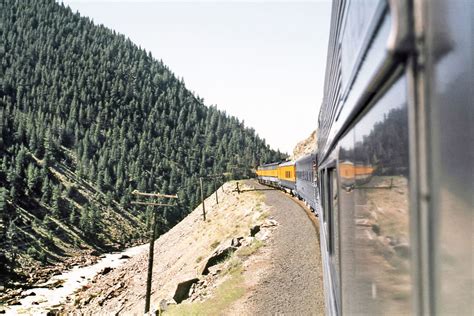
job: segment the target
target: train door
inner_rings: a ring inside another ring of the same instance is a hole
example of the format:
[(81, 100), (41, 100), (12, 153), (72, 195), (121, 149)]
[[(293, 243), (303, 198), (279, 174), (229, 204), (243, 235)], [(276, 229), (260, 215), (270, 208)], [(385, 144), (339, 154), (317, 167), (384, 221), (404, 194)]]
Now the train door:
[(340, 306), (341, 289), (340, 282), (340, 243), (339, 239), (340, 234), (339, 229), (339, 196), (337, 172), (336, 168), (327, 169), (327, 185), (326, 208), (328, 211), (328, 250), (331, 266), (332, 281), (334, 290), (335, 298), (337, 302), (337, 306)]

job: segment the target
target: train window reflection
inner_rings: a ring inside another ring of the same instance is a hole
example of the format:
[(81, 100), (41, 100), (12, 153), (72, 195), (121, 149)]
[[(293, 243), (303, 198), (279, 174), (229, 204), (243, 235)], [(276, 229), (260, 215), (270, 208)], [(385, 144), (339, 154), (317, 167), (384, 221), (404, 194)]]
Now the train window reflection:
[(340, 170), (346, 177), (355, 179), (354, 191), (355, 197), (354, 213), (355, 237), (355, 263), (357, 267), (355, 276), (361, 287), (357, 298), (360, 311), (366, 314), (394, 313), (407, 314), (411, 309), (410, 247), (409, 234), (408, 182), (409, 167), (408, 162), (408, 125), (406, 97), (406, 79), (401, 77), (355, 126), (354, 165), (345, 167), (347, 170)]
[[(330, 191), (331, 189), (330, 198), (331, 202), (330, 215), (330, 237), (331, 245), (330, 249), (331, 259), (332, 266), (334, 267), (334, 276), (333, 281), (336, 291), (339, 292), (340, 286), (339, 279), (340, 281), (340, 245), (339, 238), (340, 234), (339, 227), (339, 203), (337, 174), (336, 169), (332, 169), (329, 171), (330, 181)], [(336, 299), (340, 298), (340, 293), (336, 294)]]

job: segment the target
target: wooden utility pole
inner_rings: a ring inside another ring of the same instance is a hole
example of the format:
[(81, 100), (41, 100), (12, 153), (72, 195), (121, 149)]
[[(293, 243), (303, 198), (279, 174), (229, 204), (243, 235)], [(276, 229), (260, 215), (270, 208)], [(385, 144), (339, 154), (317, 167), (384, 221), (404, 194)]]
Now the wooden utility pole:
[(149, 239), (150, 237), (149, 246), (149, 253), (147, 273), (146, 298), (145, 305), (145, 313), (147, 313), (150, 309), (151, 292), (152, 282), (153, 258), (154, 260), (154, 243), (156, 236), (156, 231), (157, 217), (156, 212), (152, 212), (152, 221), (151, 228), (149, 232)]
[(218, 195), (218, 191), (216, 185), (216, 179), (225, 176), (225, 174), (213, 174), (215, 175), (211, 175), (204, 177), (207, 178), (212, 178), (213, 180), (213, 187), (215, 192), (216, 198), (216, 203), (219, 204)]
[[(218, 195), (218, 191), (216, 188), (216, 178), (219, 178), (226, 175), (225, 173), (221, 174), (217, 174), (205, 176), (199, 178), (200, 182), (201, 198), (202, 207), (203, 211), (203, 219), (205, 222), (206, 218), (205, 203), (204, 196), (203, 183), (203, 179), (208, 179), (212, 178), (213, 180), (213, 187), (215, 192), (216, 198), (216, 203), (219, 204)], [(223, 186), (222, 189), (224, 191)]]
[(216, 204), (219, 204), (218, 197), (218, 193), (216, 187), (216, 177), (213, 177), (213, 185), (216, 197)]
[(204, 199), (203, 184), (203, 180), (202, 182), (203, 178), (201, 176), (200, 178), (200, 182), (201, 198), (202, 206), (203, 216), (203, 220), (206, 221), (206, 217), (205, 204)]
[[(149, 232), (150, 241), (148, 262), (147, 279), (145, 309), (145, 313), (148, 313), (150, 309), (151, 292), (152, 282), (152, 276), (154, 253), (154, 244), (156, 237), (157, 216), (156, 212), (153, 212), (152, 217), (152, 221), (151, 228)], [(179, 197), (176, 195), (169, 195), (158, 193), (149, 193), (139, 192), (138, 190), (134, 190), (131, 194), (142, 196), (150, 197), (171, 198), (176, 199)], [(161, 206), (165, 207), (174, 205), (170, 204), (151, 202), (132, 202), (132, 204), (144, 205), (151, 206)]]

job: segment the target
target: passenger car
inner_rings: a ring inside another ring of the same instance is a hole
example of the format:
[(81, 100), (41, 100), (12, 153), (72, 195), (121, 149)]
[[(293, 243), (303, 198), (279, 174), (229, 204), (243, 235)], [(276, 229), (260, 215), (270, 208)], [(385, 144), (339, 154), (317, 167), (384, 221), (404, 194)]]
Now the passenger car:
[(321, 215), (321, 248), (324, 265), (324, 278), (328, 315), (436, 314), (471, 315), (473, 308), (472, 237), (473, 185), (473, 109), (471, 92), (473, 79), (472, 56), (472, 26), (474, 6), (471, 1), (411, 0), (350, 1), (336, 0), (333, 4), (324, 96), (318, 120), (318, 169)]

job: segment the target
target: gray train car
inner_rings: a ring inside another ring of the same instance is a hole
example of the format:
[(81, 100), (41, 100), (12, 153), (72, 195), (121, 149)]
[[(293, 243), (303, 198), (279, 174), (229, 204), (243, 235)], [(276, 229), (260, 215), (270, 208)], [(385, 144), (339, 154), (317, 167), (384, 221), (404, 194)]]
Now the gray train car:
[(316, 157), (316, 153), (313, 153), (302, 157), (296, 160), (296, 193), (297, 197), (303, 200), (308, 204), (312, 211), (316, 212), (317, 208), (317, 185), (316, 178), (317, 180)]
[(321, 249), (324, 265), (324, 278), (327, 314), (332, 315), (470, 315), (474, 309), (472, 227), (474, 181), (473, 170), (474, 135), (472, 22), (474, 18), (474, 2), (467, 0), (359, 0), (353, 1), (335, 0), (333, 4), (324, 96), (318, 120), (318, 179), (321, 211), (320, 218)]

